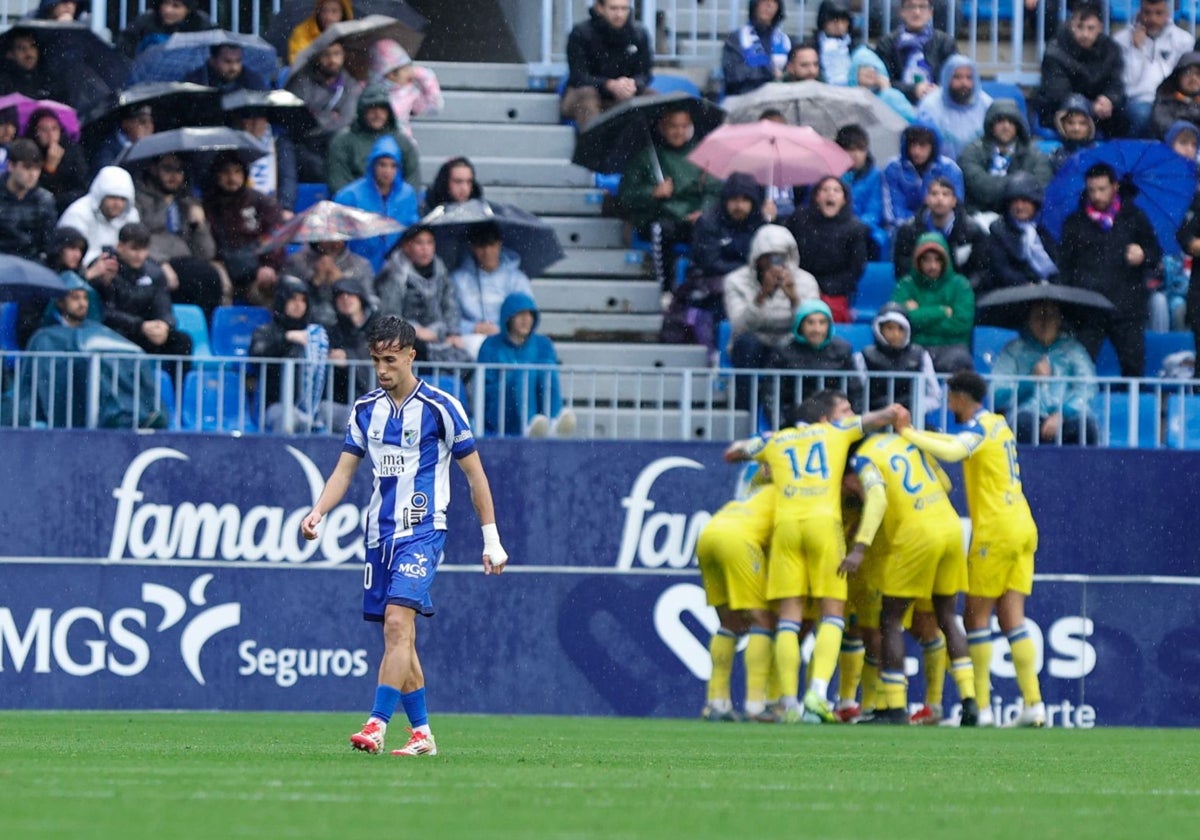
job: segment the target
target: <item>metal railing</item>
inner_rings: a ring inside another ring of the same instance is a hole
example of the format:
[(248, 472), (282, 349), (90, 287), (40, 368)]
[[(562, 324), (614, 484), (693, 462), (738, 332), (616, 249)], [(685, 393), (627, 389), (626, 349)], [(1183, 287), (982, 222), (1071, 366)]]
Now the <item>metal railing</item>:
[[(563, 406), (576, 414), (574, 437), (585, 439), (731, 440), (786, 423), (786, 409), (822, 387), (837, 387), (863, 403), (886, 404), (905, 391), (917, 426), (947, 430), (955, 425), (943, 401), (930, 401), (916, 376), (908, 374), (859, 375), (816, 371), (747, 371), (723, 369), (618, 368), (589, 366), (459, 365), (420, 363), (417, 374), (461, 400), (477, 435), (520, 435), (535, 412), (554, 417), (552, 382), (556, 377)], [(303, 400), (304, 361), (275, 359), (159, 357), (142, 354), (107, 354), (0, 352), (0, 428), (103, 428), (175, 430), (235, 434), (272, 433), (341, 434), (352, 403), (376, 382), (370, 362), (328, 362), (321, 393)], [(1190, 380), (1091, 378), (994, 378), (988, 406), (1008, 414), (1014, 429), (1025, 429), (1030, 445), (1090, 445), (1150, 448), (1200, 448), (1200, 392)], [(1020, 419), (1014, 407), (992, 403), (997, 393), (1012, 393), (1024, 401), (1033, 393), (1069, 392), (1080, 385), (1084, 391), (1077, 420), (1081, 441), (1071, 439), (1071, 424), (1062, 424), (1043, 439), (1040, 417)]]

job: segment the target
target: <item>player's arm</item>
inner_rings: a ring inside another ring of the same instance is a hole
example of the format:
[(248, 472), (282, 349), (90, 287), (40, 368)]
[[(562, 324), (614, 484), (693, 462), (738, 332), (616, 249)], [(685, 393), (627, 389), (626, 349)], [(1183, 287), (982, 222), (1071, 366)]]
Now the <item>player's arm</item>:
[(468, 480), (472, 502), (482, 526), (483, 546), (482, 560), (485, 574), (501, 574), (509, 557), (500, 542), (496, 525), (493, 500), (488, 479), (477, 450), (456, 460)]
[(910, 426), (901, 430), (900, 435), (923, 451), (946, 463), (954, 463), (962, 461), (970, 456), (972, 449), (963, 439), (964, 434), (953, 436), (935, 432), (919, 431)]
[(897, 407), (894, 403), (893, 405), (861, 415), (860, 420), (864, 434), (868, 434), (889, 425), (895, 423), (897, 412)]
[(839, 574), (846, 575), (856, 573), (864, 558), (865, 552), (873, 541), (882, 523), (887, 506), (886, 492), (882, 477), (875, 465), (867, 461), (857, 468), (863, 490), (864, 503), (857, 532), (855, 536), (853, 546), (839, 566)]
[(941, 486), (946, 493), (950, 493), (953, 487), (953, 483), (948, 474), (942, 467), (939, 461), (934, 459), (932, 465), (933, 470)]
[(301, 532), (303, 537), (308, 540), (316, 539), (318, 535), (318, 526), (325, 514), (342, 500), (348, 490), (354, 474), (363, 459), (359, 456), (343, 451), (334, 469), (326, 481), (323, 491), (310, 512), (301, 522)]
[(728, 447), (723, 456), (725, 461), (729, 463), (737, 463), (754, 460), (759, 452), (765, 447), (765, 439), (761, 436), (756, 436), (751, 438), (735, 441)]

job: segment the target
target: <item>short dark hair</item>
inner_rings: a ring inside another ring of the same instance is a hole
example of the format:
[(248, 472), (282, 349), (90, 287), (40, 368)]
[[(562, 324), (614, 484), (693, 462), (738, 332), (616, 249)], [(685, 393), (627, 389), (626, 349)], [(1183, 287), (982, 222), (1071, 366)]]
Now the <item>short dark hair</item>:
[(1103, 177), (1108, 179), (1112, 183), (1117, 183), (1119, 179), (1115, 169), (1110, 164), (1103, 162), (1099, 162), (1090, 166), (1085, 172), (1084, 176), (1085, 182), (1090, 179)]
[(777, 119), (787, 122), (786, 117), (780, 109), (776, 108), (768, 108), (759, 113), (758, 120)]
[(958, 191), (953, 181), (948, 176), (940, 175), (931, 179), (924, 193), (928, 195), (930, 188), (934, 186), (939, 186), (948, 189), (957, 197)]
[(33, 164), (41, 167), (44, 163), (44, 155), (40, 147), (32, 139), (21, 137), (13, 140), (9, 143), (7, 160), (11, 163)]
[(1095, 0), (1074, 0), (1069, 6), (1071, 15), (1080, 20), (1093, 17), (1103, 21), (1103, 9), (1100, 3)]
[(118, 233), (118, 241), (136, 247), (148, 247), (150, 243), (151, 235), (147, 226), (139, 222), (125, 224)]
[(839, 128), (835, 137), (835, 143), (844, 150), (869, 149), (870, 139), (868, 134), (862, 126), (856, 123), (850, 123)]
[(801, 42), (794, 43), (787, 54), (787, 61), (790, 62), (799, 53), (803, 51), (809, 50), (820, 53), (819, 52), (818, 48), (812, 43), (805, 41), (799, 41)]
[(831, 416), (836, 405), (840, 401), (849, 401), (846, 393), (842, 390), (831, 388), (826, 388), (815, 393), (803, 401), (795, 410), (795, 422), (816, 423)]
[(962, 370), (952, 375), (947, 381), (947, 387), (950, 392), (958, 392), (966, 395), (977, 403), (982, 403), (987, 394), (988, 388), (987, 382), (979, 373), (969, 370)]
[(374, 320), (368, 330), (367, 338), (369, 347), (387, 347), (394, 344), (401, 348), (415, 346), (416, 340), (415, 328), (407, 320), (395, 315), (385, 315)]
[(902, 133), (906, 141), (906, 146), (915, 143), (927, 145), (934, 147), (938, 146), (937, 134), (933, 128), (923, 125), (911, 125), (904, 129)]

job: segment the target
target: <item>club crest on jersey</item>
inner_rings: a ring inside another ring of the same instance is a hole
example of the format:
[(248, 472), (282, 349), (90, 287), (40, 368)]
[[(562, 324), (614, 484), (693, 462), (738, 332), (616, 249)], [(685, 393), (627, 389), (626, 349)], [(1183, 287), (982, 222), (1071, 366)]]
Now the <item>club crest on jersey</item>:
[(402, 439), (404, 446), (411, 446), (415, 444), (419, 433), (414, 429), (405, 429), (403, 432)]

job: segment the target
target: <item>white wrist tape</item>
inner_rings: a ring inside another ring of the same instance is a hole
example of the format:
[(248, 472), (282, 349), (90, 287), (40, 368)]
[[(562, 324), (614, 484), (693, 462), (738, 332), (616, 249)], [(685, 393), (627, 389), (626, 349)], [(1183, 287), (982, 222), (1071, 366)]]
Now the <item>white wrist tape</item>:
[(507, 562), (508, 556), (501, 544), (496, 525), (494, 523), (482, 525), (483, 553), (488, 556), (493, 566), (502, 566)]

